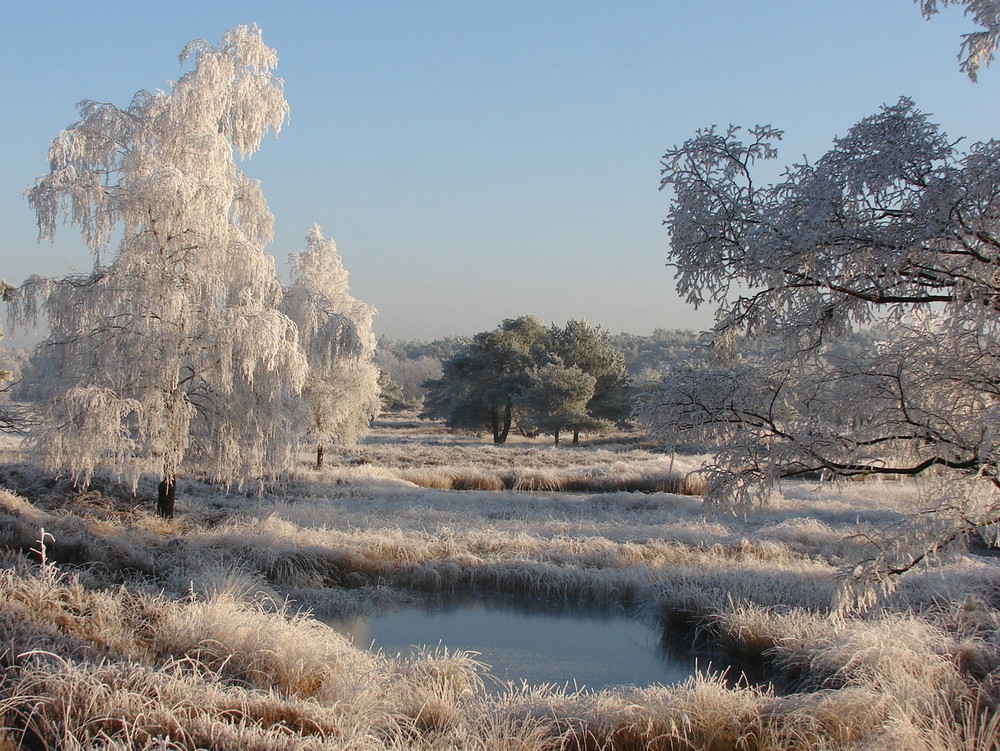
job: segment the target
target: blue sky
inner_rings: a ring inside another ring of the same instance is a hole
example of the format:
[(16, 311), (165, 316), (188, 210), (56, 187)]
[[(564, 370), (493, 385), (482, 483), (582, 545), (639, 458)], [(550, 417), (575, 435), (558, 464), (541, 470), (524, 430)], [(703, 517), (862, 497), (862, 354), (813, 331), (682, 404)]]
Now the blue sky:
[(0, 275), (17, 284), (30, 274), (59, 275), (90, 267), (89, 257), (71, 226), (41, 246), (23, 192), (46, 168), (47, 143), (76, 118), (75, 103), (86, 98), (125, 106), (137, 90), (159, 88), (182, 73), (176, 55), (194, 37), (216, 42), (227, 27), (256, 22), (278, 54), (292, 117), (278, 139), (269, 138), (243, 169), (259, 180), (276, 219), (276, 239), (268, 249), (280, 262), (301, 245), (313, 221), (336, 238), (356, 296), (378, 307), (377, 332), (394, 337), (424, 339), (491, 329), (504, 318), (533, 313), (552, 323), (581, 317), (615, 332), (649, 333), (656, 328), (706, 328), (712, 311), (695, 311), (677, 298), (667, 263), (666, 196), (657, 191), (661, 153), (709, 123), (772, 124), (787, 131), (779, 163), (819, 157), (855, 121), (908, 94), (951, 135), (974, 141), (1000, 135), (1000, 63), (971, 83), (959, 72), (956, 57), (961, 34), (974, 28), (956, 7), (925, 22), (912, 0), (797, 0), (581, 1), (510, 0), (258, 2), (0, 1), (0, 83), (7, 139), (0, 153)]

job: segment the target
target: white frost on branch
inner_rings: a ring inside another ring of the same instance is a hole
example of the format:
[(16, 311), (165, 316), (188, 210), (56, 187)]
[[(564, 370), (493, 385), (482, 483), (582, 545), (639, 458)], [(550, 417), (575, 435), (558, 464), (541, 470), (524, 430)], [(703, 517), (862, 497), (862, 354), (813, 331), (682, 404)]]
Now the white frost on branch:
[(300, 342), (308, 360), (310, 369), (303, 393), (311, 414), (310, 436), (317, 445), (317, 465), (322, 465), (323, 446), (332, 442), (351, 445), (366, 433), (379, 410), (378, 368), (373, 364), (376, 341), (372, 328), (374, 309), (349, 295), (348, 276), (333, 239), (324, 237), (319, 225), (313, 225), (306, 236), (306, 248), (289, 256), (292, 284), (286, 289), (282, 308), (298, 327)]
[(957, 5), (964, 6), (966, 15), (971, 17), (975, 24), (984, 30), (964, 34), (958, 57), (962, 71), (966, 73), (972, 81), (976, 81), (981, 67), (990, 64), (994, 58), (994, 53), (1000, 40), (1000, 3), (996, 0), (914, 0), (919, 3), (924, 17), (929, 18), (939, 12), (939, 6)]
[[(644, 418), (666, 441), (713, 441), (720, 445), (705, 497), (718, 506), (746, 511), (763, 502), (776, 482), (782, 477), (937, 474), (977, 488), (978, 502), (955, 515), (953, 494), (927, 498), (928, 507), (947, 515), (954, 525), (935, 544), (945, 544), (1000, 520), (1000, 448), (996, 441), (996, 418), (1000, 410), (1000, 142), (975, 143), (964, 153), (906, 98), (859, 122), (817, 162), (790, 167), (781, 182), (764, 186), (752, 180), (756, 160), (773, 157), (779, 132), (769, 127), (753, 129), (744, 144), (740, 128), (707, 129), (665, 155), (662, 186), (674, 191), (667, 222), (679, 291), (693, 304), (717, 304), (716, 349), (705, 362), (677, 372), (647, 401)], [(733, 342), (750, 341), (742, 361), (727, 361)], [(879, 564), (892, 573), (906, 566), (886, 557)], [(858, 330), (869, 330), (870, 341), (856, 338)]]
[(266, 477), (286, 467), (294, 456), (303, 413), (299, 398), (309, 370), (295, 324), (278, 310), (283, 294), (272, 259), (262, 251), (272, 235), (272, 218), (258, 184), (238, 169), (234, 155), (251, 156), (268, 132), (278, 133), (288, 113), (280, 79), (273, 76), (276, 54), (263, 43), (259, 29), (242, 26), (227, 31), (218, 45), (195, 41), (182, 53), (194, 66), (166, 91), (140, 91), (126, 108), (88, 101), (80, 105), (80, 119), (56, 137), (49, 151), (50, 170), (27, 193), (43, 238), (52, 237), (61, 218), (78, 226), (96, 261), (91, 273), (58, 280), (31, 280), (21, 289), (20, 314), (33, 315), (40, 299), (52, 328), (39, 353), (49, 364), (42, 390), (49, 420), (35, 441), (50, 466), (68, 470), (84, 483), (99, 466), (135, 477), (138, 467), (156, 472), (171, 483), (183, 464), (226, 483)]

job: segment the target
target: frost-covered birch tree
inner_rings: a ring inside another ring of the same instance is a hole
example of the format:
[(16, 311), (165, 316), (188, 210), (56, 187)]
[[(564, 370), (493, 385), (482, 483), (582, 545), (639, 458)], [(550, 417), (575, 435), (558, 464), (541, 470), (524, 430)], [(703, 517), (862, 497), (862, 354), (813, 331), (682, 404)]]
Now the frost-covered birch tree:
[(44, 238), (52, 238), (61, 218), (78, 227), (95, 258), (92, 272), (58, 280), (32, 279), (21, 288), (21, 314), (29, 314), (40, 300), (50, 323), (49, 336), (40, 346), (52, 365), (42, 389), (46, 425), (34, 440), (49, 466), (67, 471), (84, 484), (99, 467), (136, 480), (141, 472), (154, 471), (160, 478), (157, 510), (163, 516), (173, 515), (177, 472), (186, 465), (225, 483), (264, 478), (288, 465), (295, 453), (301, 415), (298, 396), (306, 380), (307, 366), (294, 322), (278, 310), (282, 293), (272, 258), (262, 252), (272, 235), (272, 219), (259, 186), (236, 166), (235, 155), (250, 157), (268, 132), (278, 133), (288, 113), (281, 80), (272, 74), (278, 60), (256, 27), (241, 26), (227, 31), (217, 46), (198, 39), (185, 47), (180, 60), (194, 65), (164, 91), (139, 91), (127, 107), (89, 101), (79, 104), (80, 119), (54, 138), (49, 153), (50, 170), (26, 192)]
[[(719, 442), (706, 494), (708, 502), (744, 510), (761, 503), (779, 478), (818, 475), (927, 475), (928, 509), (908, 536), (878, 553), (880, 571), (900, 573), (944, 544), (1000, 521), (1000, 338), (1000, 141), (974, 144), (964, 152), (906, 98), (855, 124), (818, 162), (795, 165), (776, 184), (762, 184), (753, 179), (758, 161), (775, 157), (780, 131), (770, 127), (705, 129), (663, 157), (663, 187), (674, 191), (667, 222), (678, 290), (690, 303), (717, 305), (716, 352), (724, 353), (734, 337), (747, 335), (758, 343), (744, 359), (677, 372), (646, 406), (645, 419), (671, 443), (687, 437)], [(845, 358), (836, 350), (837, 341), (861, 326), (880, 332), (871, 347)]]
[(316, 468), (322, 468), (326, 444), (334, 441), (345, 444), (353, 443), (366, 432), (380, 408), (379, 372), (373, 360), (377, 342), (371, 326), (375, 310), (349, 295), (348, 278), (333, 238), (324, 238), (320, 226), (314, 225), (307, 234), (305, 249), (288, 257), (293, 282), (286, 290), (282, 308), (298, 327), (300, 343), (309, 362), (309, 371), (303, 392), (311, 414), (309, 434), (316, 444)]

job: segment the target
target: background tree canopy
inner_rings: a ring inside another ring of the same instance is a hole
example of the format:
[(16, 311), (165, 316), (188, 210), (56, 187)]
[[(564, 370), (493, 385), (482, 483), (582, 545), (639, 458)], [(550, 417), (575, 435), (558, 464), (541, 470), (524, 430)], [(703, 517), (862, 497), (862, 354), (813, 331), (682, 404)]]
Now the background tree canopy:
[(547, 327), (535, 316), (524, 316), (516, 319), (507, 319), (495, 330), (475, 335), (468, 345), (443, 363), (443, 376), (425, 383), (428, 391), (424, 414), (444, 420), (449, 427), (478, 431), (490, 429), (495, 443), (504, 444), (516, 416), (527, 426), (558, 437), (563, 430), (573, 431), (576, 443), (582, 430), (599, 431), (625, 420), (631, 412), (629, 397), (630, 382), (621, 354), (614, 349), (606, 332), (580, 321), (571, 321), (564, 327)]

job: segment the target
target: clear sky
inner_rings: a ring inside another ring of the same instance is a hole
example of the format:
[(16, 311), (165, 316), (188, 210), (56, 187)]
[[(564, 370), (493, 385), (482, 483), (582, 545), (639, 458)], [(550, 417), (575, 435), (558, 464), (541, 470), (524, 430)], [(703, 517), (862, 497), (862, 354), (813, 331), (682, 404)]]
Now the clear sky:
[(392, 337), (426, 339), (493, 329), (502, 319), (532, 313), (551, 323), (582, 317), (613, 332), (710, 326), (711, 311), (695, 311), (677, 298), (667, 261), (666, 195), (658, 192), (660, 155), (709, 123), (772, 124), (787, 131), (779, 163), (818, 157), (856, 121), (907, 94), (952, 136), (975, 141), (1000, 136), (1000, 62), (972, 84), (957, 70), (960, 35), (974, 28), (956, 7), (924, 22), (913, 0), (618, 0), (504, 0), (427, 0), (221, 1), (0, 0), (0, 92), (6, 136), (0, 155), (0, 275), (17, 284), (30, 274), (57, 275), (89, 268), (91, 261), (71, 226), (41, 246), (23, 191), (45, 171), (48, 142), (76, 118), (75, 103), (86, 98), (126, 106), (136, 90), (162, 88), (182, 73), (176, 55), (194, 37), (217, 42), (226, 28), (256, 22), (277, 54), (292, 117), (278, 139), (269, 138), (243, 169), (260, 181), (276, 220), (276, 238), (268, 249), (279, 261), (303, 246), (306, 229), (315, 221), (338, 242), (355, 296), (377, 307), (376, 331)]

